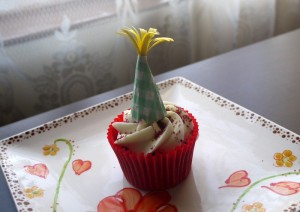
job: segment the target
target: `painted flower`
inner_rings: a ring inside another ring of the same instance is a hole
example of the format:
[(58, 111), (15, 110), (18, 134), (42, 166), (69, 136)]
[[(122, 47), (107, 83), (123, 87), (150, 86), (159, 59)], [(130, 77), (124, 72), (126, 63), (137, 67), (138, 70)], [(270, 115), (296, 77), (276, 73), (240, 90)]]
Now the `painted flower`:
[(263, 205), (263, 204), (259, 202), (256, 202), (252, 204), (251, 205), (247, 204), (242, 207), (242, 211), (245, 212), (266, 212), (266, 210)]
[(36, 186), (31, 186), (33, 187), (24, 189), (24, 193), (26, 197), (30, 198), (30, 199), (38, 197), (43, 197), (44, 195), (44, 190), (39, 188)]
[(293, 166), (293, 162), (296, 161), (297, 157), (293, 155), (292, 151), (290, 150), (285, 150), (281, 153), (275, 153), (273, 157), (275, 159), (276, 163), (276, 165), (280, 167), (284, 166), (287, 167), (291, 167)]
[(59, 149), (56, 144), (51, 144), (53, 145), (45, 145), (43, 148), (43, 153), (46, 157), (48, 155), (55, 156), (56, 154), (59, 150)]
[(105, 198), (100, 201), (97, 207), (97, 212), (107, 212), (112, 211), (125, 212), (129, 211), (134, 212), (154, 211), (165, 212), (177, 212), (176, 206), (167, 203), (172, 199), (170, 195), (167, 191), (163, 191), (149, 192), (143, 196), (140, 191), (133, 188), (124, 188), (116, 193), (114, 196), (110, 196)]
[(149, 51), (155, 46), (160, 43), (165, 42), (170, 42), (175, 41), (171, 38), (166, 37), (162, 37), (154, 38), (154, 36), (159, 35), (159, 32), (154, 28), (149, 28), (148, 31), (144, 29), (141, 28), (140, 27), (138, 31), (137, 29), (133, 27), (131, 28), (123, 28), (118, 34), (126, 36), (130, 39), (136, 49), (138, 54), (142, 56), (146, 56)]
[(63, 167), (57, 183), (55, 191), (55, 194), (52, 206), (53, 212), (56, 212), (57, 210), (57, 203), (59, 196), (60, 189), (61, 183), (63, 179), (67, 168), (71, 160), (73, 153), (74, 153), (73, 146), (70, 140), (64, 139), (65, 138), (60, 138), (53, 141), (55, 142), (51, 145), (47, 145), (43, 147), (43, 154), (45, 155), (49, 155), (54, 156), (59, 150), (59, 149), (56, 144), (56, 143), (60, 142), (64, 143), (68, 146), (69, 150), (69, 155)]
[(287, 196), (299, 193), (300, 191), (300, 183), (296, 182), (288, 181), (280, 181), (282, 182), (275, 183), (271, 183), (270, 186), (262, 186), (262, 188), (266, 188), (280, 195)]

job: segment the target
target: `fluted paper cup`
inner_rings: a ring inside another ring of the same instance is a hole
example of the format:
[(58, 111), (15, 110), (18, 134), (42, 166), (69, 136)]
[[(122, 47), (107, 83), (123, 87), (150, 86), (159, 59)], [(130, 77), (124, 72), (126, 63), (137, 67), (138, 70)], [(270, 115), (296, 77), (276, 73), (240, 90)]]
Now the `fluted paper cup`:
[(195, 143), (198, 136), (198, 124), (194, 116), (186, 111), (192, 120), (194, 125), (193, 130), (186, 140), (181, 145), (170, 151), (165, 153), (152, 153), (146, 154), (133, 152), (119, 145), (115, 144), (118, 134), (117, 130), (111, 124), (115, 122), (123, 122), (123, 115), (119, 114), (108, 127), (107, 137), (110, 144), (117, 157), (122, 170), (127, 181), (134, 186), (143, 190), (163, 190), (168, 189), (177, 185), (186, 179), (190, 172), (192, 161)]

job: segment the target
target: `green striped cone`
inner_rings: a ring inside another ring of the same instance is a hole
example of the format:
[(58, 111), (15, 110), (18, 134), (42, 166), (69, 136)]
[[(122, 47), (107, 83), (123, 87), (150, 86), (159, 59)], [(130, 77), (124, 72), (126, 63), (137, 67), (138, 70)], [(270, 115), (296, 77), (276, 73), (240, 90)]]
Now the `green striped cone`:
[(166, 115), (166, 111), (164, 106), (159, 92), (157, 87), (155, 83), (147, 60), (147, 56), (138, 56), (136, 65), (135, 74), (133, 96), (132, 107), (131, 111), (133, 120), (137, 122), (141, 121), (145, 121), (146, 123), (151, 124), (165, 117)]

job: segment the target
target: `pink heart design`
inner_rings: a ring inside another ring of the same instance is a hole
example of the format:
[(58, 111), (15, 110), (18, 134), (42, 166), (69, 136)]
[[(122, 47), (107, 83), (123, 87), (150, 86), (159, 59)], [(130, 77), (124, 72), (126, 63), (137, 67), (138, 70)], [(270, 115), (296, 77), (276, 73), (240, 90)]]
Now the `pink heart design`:
[(72, 163), (72, 167), (76, 175), (79, 175), (86, 171), (90, 169), (92, 164), (91, 161), (84, 161), (80, 159), (76, 160), (75, 159)]
[(300, 192), (300, 183), (296, 182), (288, 181), (280, 181), (282, 182), (275, 183), (271, 183), (270, 186), (262, 186), (262, 188), (266, 188), (280, 195), (286, 196), (296, 194)]
[(247, 171), (243, 170), (239, 170), (230, 175), (230, 177), (224, 182), (227, 184), (218, 188), (231, 187), (243, 187), (249, 185), (251, 182), (250, 178), (248, 178), (248, 174)]
[(24, 166), (25, 171), (30, 174), (33, 175), (35, 175), (39, 177), (43, 178), (47, 179), (46, 178), (49, 173), (49, 171), (46, 165), (41, 163), (37, 164), (34, 164), (36, 165), (30, 166), (31, 165)]

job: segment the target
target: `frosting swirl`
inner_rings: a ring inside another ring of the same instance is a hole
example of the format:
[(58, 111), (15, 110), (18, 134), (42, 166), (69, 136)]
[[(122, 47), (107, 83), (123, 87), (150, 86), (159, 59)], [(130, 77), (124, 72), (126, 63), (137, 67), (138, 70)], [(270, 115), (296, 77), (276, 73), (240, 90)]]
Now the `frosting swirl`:
[(129, 149), (134, 152), (146, 154), (156, 152), (166, 152), (182, 144), (185, 140), (191, 133), (194, 127), (192, 120), (189, 116), (188, 113), (178, 106), (172, 103), (168, 102), (164, 102), (165, 110), (166, 108), (167, 113), (166, 117), (150, 125), (144, 122), (135, 123), (132, 118), (130, 110), (123, 111), (123, 122), (115, 122), (111, 125), (119, 132), (118, 138), (114, 143), (123, 146)]

